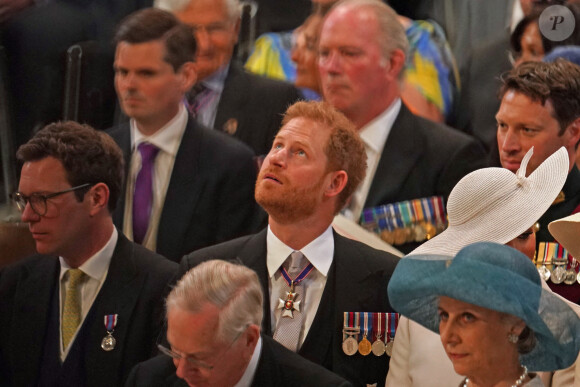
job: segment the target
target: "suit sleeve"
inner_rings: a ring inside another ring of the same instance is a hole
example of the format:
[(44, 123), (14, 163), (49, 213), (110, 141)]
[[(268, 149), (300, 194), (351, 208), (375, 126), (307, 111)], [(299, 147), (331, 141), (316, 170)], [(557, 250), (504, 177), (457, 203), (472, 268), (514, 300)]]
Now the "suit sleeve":
[(409, 376), (409, 350), (410, 346), (409, 327), (409, 319), (401, 316), (395, 337), (392, 355), (389, 365), (389, 369), (386, 380), (385, 387), (401, 387), (412, 386), (411, 380)]
[(125, 384), (125, 387), (133, 387), (137, 386), (137, 379), (138, 379), (137, 375), (140, 369), (140, 364), (136, 364), (132, 369)]

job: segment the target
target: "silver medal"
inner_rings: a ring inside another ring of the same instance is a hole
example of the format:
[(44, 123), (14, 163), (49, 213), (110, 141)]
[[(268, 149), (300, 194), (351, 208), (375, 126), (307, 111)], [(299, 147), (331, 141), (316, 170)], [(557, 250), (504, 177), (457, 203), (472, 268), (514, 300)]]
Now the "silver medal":
[(372, 353), (376, 356), (382, 356), (385, 352), (385, 345), (383, 341), (379, 338), (372, 344)]
[(543, 265), (537, 269), (541, 277), (542, 278), (546, 281), (548, 281), (550, 279), (551, 273), (549, 269), (544, 265)]
[(115, 348), (116, 344), (116, 339), (112, 336), (112, 332), (108, 332), (106, 337), (104, 337), (101, 343), (101, 346), (103, 350), (107, 351), (111, 351)]
[(560, 265), (555, 268), (551, 274), (551, 278), (550, 276), (551, 281), (555, 284), (559, 284), (563, 282), (566, 276), (566, 270)]
[(343, 342), (342, 346), (343, 350), (346, 355), (351, 356), (357, 353), (358, 351), (358, 344), (356, 340), (353, 336), (350, 336)]
[(570, 269), (565, 272), (564, 284), (571, 285), (575, 283), (577, 278), (577, 274), (574, 269)]
[(393, 341), (390, 341), (386, 344), (385, 348), (385, 352), (389, 357), (392, 356), (393, 346)]

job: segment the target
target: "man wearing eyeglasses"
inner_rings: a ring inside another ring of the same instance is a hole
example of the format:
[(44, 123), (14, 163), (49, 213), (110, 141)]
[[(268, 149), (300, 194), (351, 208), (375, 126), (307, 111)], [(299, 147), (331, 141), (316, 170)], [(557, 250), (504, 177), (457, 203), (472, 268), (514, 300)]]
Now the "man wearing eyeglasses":
[(261, 335), (260, 328), (263, 312), (263, 297), (260, 282), (256, 273), (244, 266), (220, 260), (210, 260), (199, 265), (186, 273), (169, 294), (166, 302), (168, 327), (167, 334), (170, 348), (159, 345), (162, 355), (136, 366), (129, 377), (126, 387), (165, 386), (212, 386), (226, 387), (269, 386), (352, 386), (346, 380), (290, 351), (272, 339)]
[(275, 135), (280, 126), (282, 115), (288, 106), (300, 98), (299, 91), (289, 83), (269, 79), (245, 72), (242, 65), (233, 57), (241, 23), (241, 8), (238, 0), (156, 0), (157, 7), (173, 12), (184, 23), (193, 27), (198, 47), (196, 57), (196, 68), (198, 75), (198, 81), (188, 96), (188, 108), (197, 121), (208, 127), (223, 131), (241, 140), (253, 148), (257, 156), (268, 153)]
[(0, 386), (117, 386), (123, 383), (133, 365), (150, 357), (156, 352), (155, 341), (161, 329), (163, 307), (162, 300), (169, 290), (167, 284), (176, 270), (176, 264), (130, 241), (113, 227), (112, 214), (121, 191), (123, 176), (123, 153), (110, 137), (89, 127), (72, 122), (49, 124), (18, 150), (17, 157), (23, 163), (19, 189), (12, 197), (22, 214), (22, 221), (27, 222), (39, 254), (0, 270)]

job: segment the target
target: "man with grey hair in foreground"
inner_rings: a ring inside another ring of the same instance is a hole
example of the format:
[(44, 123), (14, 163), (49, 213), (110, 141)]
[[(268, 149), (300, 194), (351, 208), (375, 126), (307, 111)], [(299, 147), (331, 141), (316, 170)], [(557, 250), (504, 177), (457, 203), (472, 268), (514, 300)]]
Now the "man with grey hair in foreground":
[(126, 386), (261, 386), (275, 384), (280, 386), (352, 386), (346, 380), (290, 351), (272, 339), (259, 333), (263, 314), (263, 295), (257, 274), (249, 268), (220, 260), (209, 260), (188, 271), (171, 292), (166, 300), (168, 325), (167, 336), (170, 348), (159, 345), (162, 355), (139, 364), (132, 371)]

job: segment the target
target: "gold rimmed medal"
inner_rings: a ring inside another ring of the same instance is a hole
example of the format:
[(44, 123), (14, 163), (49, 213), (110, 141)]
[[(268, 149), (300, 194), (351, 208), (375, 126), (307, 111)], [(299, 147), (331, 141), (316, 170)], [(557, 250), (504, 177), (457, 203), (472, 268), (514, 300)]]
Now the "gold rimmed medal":
[(367, 338), (372, 330), (372, 318), (369, 318), (369, 313), (365, 312), (362, 312), (363, 322), (363, 336), (362, 340), (358, 343), (358, 350), (361, 355), (366, 356), (371, 353), (372, 346), (370, 342)]

